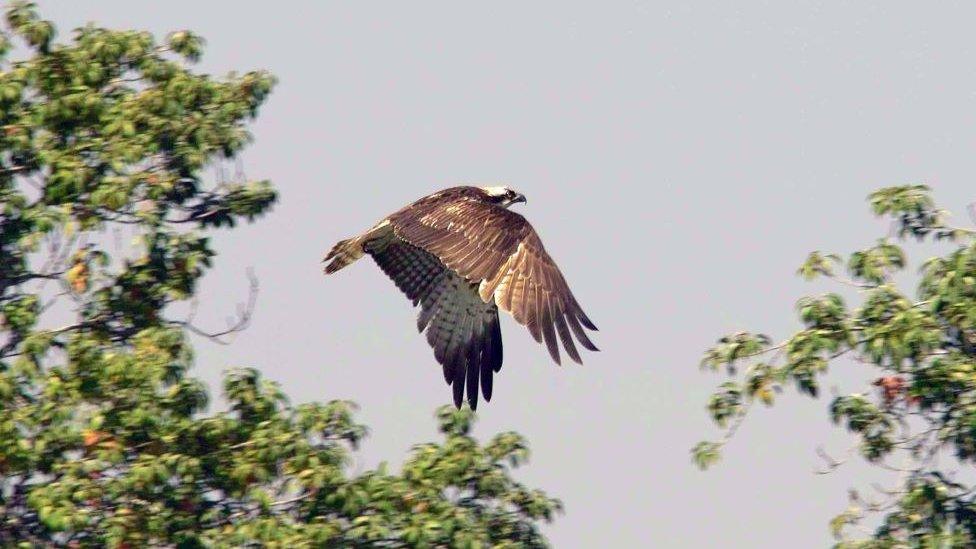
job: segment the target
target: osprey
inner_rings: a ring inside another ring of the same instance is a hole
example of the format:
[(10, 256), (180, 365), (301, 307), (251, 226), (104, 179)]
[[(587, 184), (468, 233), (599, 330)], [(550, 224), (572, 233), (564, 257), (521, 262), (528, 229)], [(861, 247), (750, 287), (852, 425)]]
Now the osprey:
[(404, 294), (421, 308), (417, 322), (418, 331), (424, 332), (448, 384), (452, 386), (454, 403), (460, 409), (465, 390), (472, 410), (477, 408), (479, 383), (486, 402), (492, 397), (493, 374), (501, 369), (503, 355), (498, 309), (510, 313), (540, 343), (544, 341), (553, 360), (560, 364), (559, 340), (572, 360), (582, 364), (573, 336), (586, 349), (598, 351), (583, 328), (597, 329), (581, 308), (552, 258), (545, 250), (539, 236), (524, 217), (507, 209), (513, 204), (526, 201), (524, 196), (509, 188), (460, 186), (443, 190), (420, 199), (385, 218), (362, 235), (338, 242), (325, 257), (325, 273), (332, 274), (368, 253)]

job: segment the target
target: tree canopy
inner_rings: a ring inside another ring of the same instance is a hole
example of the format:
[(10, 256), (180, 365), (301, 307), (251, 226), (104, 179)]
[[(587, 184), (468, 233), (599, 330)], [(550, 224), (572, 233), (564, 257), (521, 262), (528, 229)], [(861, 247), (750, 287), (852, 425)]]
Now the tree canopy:
[[(193, 360), (188, 332), (218, 337), (173, 314), (171, 305), (190, 300), (216, 256), (206, 233), (267, 214), (278, 196), (270, 181), (206, 181), (204, 170), (239, 155), (250, 139), (247, 125), (271, 93), (275, 78), (260, 70), (218, 78), (194, 72), (192, 65), (203, 54), (203, 39), (188, 31), (174, 32), (160, 43), (150, 33), (88, 26), (75, 30), (70, 41), (57, 43), (55, 26), (41, 18), (32, 4), (17, 2), (8, 7), (0, 39), (0, 545), (87, 547), (228, 546), (534, 547), (546, 545), (538, 526), (561, 510), (560, 502), (515, 481), (510, 472), (529, 457), (526, 442), (516, 433), (502, 433), (481, 444), (471, 436), (474, 414), (445, 407), (436, 411), (442, 442), (417, 445), (397, 472), (385, 467), (351, 476), (346, 464), (366, 433), (349, 401), (290, 405), (279, 387), (251, 368), (231, 371), (222, 383), (228, 411), (208, 414), (209, 388), (189, 374)], [(118, 244), (112, 236), (135, 235), (131, 245)], [(251, 310), (247, 309), (232, 330), (243, 327)]]
[[(718, 460), (720, 451), (757, 401), (771, 407), (789, 385), (801, 394), (817, 398), (830, 366), (872, 370), (872, 381), (858, 392), (834, 397), (829, 406), (829, 419), (855, 435), (859, 454), (871, 465), (892, 471), (892, 484), (864, 492), (865, 487), (850, 491), (850, 506), (829, 524), (840, 548), (976, 547), (976, 485), (969, 471), (976, 460), (976, 231), (950, 225), (948, 214), (937, 208), (926, 185), (907, 185), (880, 189), (868, 197), (873, 213), (892, 219), (891, 231), (873, 244), (844, 258), (836, 254), (811, 252), (797, 273), (808, 279), (823, 277), (855, 290), (858, 302), (850, 306), (838, 292), (800, 298), (796, 307), (802, 329), (778, 342), (763, 334), (742, 332), (724, 336), (705, 355), (700, 365), (709, 371), (723, 370), (730, 378), (711, 398), (707, 408), (713, 420), (727, 432), (718, 442), (702, 442), (693, 449), (693, 458), (703, 469)], [(910, 239), (948, 242), (946, 253), (921, 261), (916, 289), (904, 288), (894, 276), (910, 266), (904, 246)], [(842, 466), (842, 462), (825, 454), (827, 471)], [(853, 527), (867, 527), (868, 535), (858, 535)]]

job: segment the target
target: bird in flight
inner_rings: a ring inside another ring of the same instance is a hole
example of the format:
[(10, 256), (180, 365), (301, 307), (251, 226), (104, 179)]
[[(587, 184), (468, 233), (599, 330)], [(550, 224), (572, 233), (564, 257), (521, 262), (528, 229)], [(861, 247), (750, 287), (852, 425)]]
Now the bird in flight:
[(332, 274), (368, 253), (414, 305), (421, 305), (416, 327), (425, 335), (443, 369), (444, 379), (452, 387), (454, 404), (460, 409), (465, 392), (471, 409), (477, 409), (480, 388), (486, 402), (492, 398), (493, 374), (501, 369), (503, 355), (498, 309), (510, 313), (540, 344), (544, 341), (553, 360), (560, 364), (559, 341), (571, 359), (582, 364), (573, 336), (586, 349), (598, 351), (585, 332), (598, 329), (583, 311), (558, 268), (544, 248), (540, 237), (524, 217), (507, 208), (526, 199), (523, 195), (505, 186), (487, 187), (460, 186), (442, 190), (418, 200), (388, 216), (361, 235), (338, 242), (325, 257), (325, 274)]

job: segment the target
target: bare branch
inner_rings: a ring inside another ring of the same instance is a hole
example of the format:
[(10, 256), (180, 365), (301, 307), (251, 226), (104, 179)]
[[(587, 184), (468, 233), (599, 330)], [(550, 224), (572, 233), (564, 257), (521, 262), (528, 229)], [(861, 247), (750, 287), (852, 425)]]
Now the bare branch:
[(246, 303), (239, 304), (236, 319), (232, 318), (228, 322), (228, 327), (222, 331), (208, 332), (199, 328), (192, 323), (192, 319), (195, 315), (195, 305), (191, 310), (190, 314), (187, 319), (175, 321), (169, 321), (169, 324), (182, 327), (193, 333), (225, 346), (231, 342), (221, 338), (225, 336), (235, 334), (244, 330), (249, 326), (256, 304), (259, 288), (258, 280), (254, 274), (253, 269), (249, 267), (247, 274), (249, 281), (249, 291)]
[(832, 457), (824, 450), (822, 446), (817, 446), (816, 451), (817, 455), (826, 463), (826, 468), (815, 470), (814, 473), (818, 475), (822, 475), (829, 474), (847, 462), (852, 455), (855, 447), (853, 446), (848, 449), (844, 458), (839, 460)]

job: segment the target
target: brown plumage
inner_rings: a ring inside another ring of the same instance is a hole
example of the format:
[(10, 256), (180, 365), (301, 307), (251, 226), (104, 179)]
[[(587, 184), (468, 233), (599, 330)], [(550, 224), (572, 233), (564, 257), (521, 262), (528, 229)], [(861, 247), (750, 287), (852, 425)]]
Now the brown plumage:
[(477, 408), (479, 389), (486, 400), (492, 398), (493, 374), (501, 369), (503, 355), (498, 310), (507, 312), (528, 329), (535, 341), (545, 344), (554, 361), (560, 364), (560, 342), (567, 355), (577, 363), (582, 363), (575, 341), (588, 350), (598, 351), (583, 329), (597, 330), (583, 311), (534, 229), (522, 216), (506, 208), (526, 198), (506, 187), (455, 187), (429, 195), (397, 211), (360, 236), (338, 242), (326, 257), (325, 273), (333, 273), (368, 253), (406, 296), (422, 308), (418, 316), (418, 329), (425, 334), (438, 362), (443, 366), (445, 380), (452, 386), (455, 406), (460, 407), (465, 395), (472, 409)]

